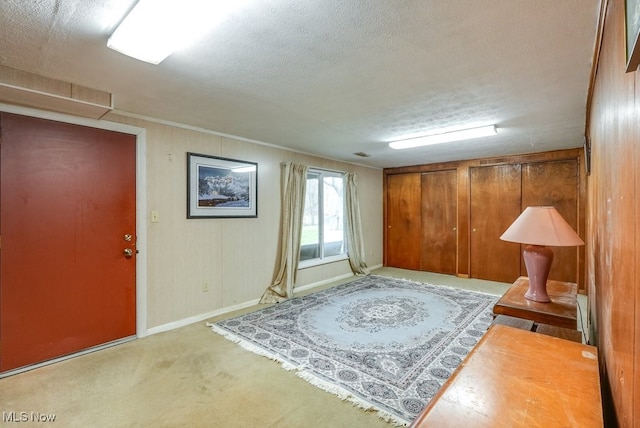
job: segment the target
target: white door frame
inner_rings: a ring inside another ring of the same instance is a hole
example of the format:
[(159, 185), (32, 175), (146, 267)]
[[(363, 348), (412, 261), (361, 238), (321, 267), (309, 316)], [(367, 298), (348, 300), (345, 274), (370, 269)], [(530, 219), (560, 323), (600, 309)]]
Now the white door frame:
[(139, 252), (136, 256), (136, 337), (143, 337), (147, 335), (147, 244), (146, 203), (147, 199), (146, 190), (146, 130), (139, 127), (101, 120), (80, 117), (59, 113), (0, 103), (0, 111), (84, 126), (135, 135), (136, 139), (136, 223), (137, 237), (136, 248)]

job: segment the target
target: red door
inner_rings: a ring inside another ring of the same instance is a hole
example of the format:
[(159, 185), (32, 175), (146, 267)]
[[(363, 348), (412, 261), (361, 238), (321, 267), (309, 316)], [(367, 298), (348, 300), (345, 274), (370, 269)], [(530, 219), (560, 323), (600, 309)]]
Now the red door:
[[(0, 112), (0, 373), (62, 356), (136, 334), (135, 269), (135, 211), (136, 139), (131, 135)], [(124, 253), (126, 249), (131, 249), (131, 257)]]

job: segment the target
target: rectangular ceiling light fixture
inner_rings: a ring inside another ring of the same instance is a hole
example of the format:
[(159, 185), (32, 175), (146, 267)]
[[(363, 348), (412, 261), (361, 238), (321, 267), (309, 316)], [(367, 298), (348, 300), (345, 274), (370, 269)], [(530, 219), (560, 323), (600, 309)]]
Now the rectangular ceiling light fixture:
[(201, 37), (233, 9), (237, 8), (242, 1), (184, 0), (140, 0), (120, 24), (108, 40), (107, 46), (121, 53), (152, 64), (158, 64), (175, 51), (192, 43)]
[(497, 129), (495, 125), (481, 127), (441, 133), (433, 134), (425, 136), (390, 142), (388, 147), (395, 149), (404, 149), (449, 142), (483, 137), (495, 135), (497, 134)]

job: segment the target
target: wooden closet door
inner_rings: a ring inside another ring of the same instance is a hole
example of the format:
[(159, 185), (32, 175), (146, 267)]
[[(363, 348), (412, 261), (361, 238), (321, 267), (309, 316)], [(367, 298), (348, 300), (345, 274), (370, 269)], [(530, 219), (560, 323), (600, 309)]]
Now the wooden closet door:
[(421, 200), (422, 206), (422, 237), (421, 270), (425, 271), (452, 274), (456, 274), (457, 260), (457, 172), (452, 170), (423, 173), (421, 178), (422, 194)]
[(387, 175), (387, 208), (386, 261), (387, 266), (416, 270), (420, 270), (421, 232), (421, 176), (418, 172), (409, 174)]
[(499, 238), (518, 216), (521, 212), (521, 164), (491, 166), (470, 168), (470, 223), (471, 227), (470, 240), (470, 277), (509, 283), (520, 277), (521, 253), (519, 244), (502, 241)]
[[(523, 164), (522, 169), (522, 210), (529, 206), (554, 206), (569, 224), (577, 231), (578, 219), (579, 170), (577, 158), (568, 160), (539, 162)], [(550, 273), (549, 279), (576, 283), (578, 278), (578, 252), (582, 247), (553, 247), (554, 259)], [(526, 276), (526, 268), (523, 261), (521, 265), (521, 275)]]

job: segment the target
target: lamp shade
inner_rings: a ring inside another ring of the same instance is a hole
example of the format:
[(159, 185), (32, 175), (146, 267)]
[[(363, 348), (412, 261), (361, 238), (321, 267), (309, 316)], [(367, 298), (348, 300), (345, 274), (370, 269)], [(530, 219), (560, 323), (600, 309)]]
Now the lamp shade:
[(547, 246), (577, 246), (584, 245), (583, 241), (566, 221), (553, 206), (534, 206), (532, 207), (527, 207), (506, 231), (501, 235), (500, 239), (506, 241), (532, 245)]

